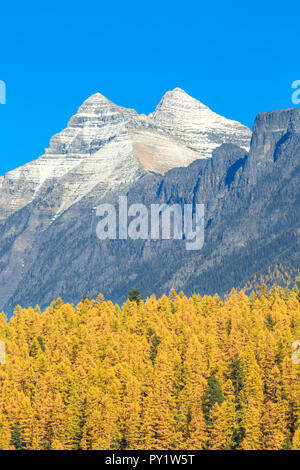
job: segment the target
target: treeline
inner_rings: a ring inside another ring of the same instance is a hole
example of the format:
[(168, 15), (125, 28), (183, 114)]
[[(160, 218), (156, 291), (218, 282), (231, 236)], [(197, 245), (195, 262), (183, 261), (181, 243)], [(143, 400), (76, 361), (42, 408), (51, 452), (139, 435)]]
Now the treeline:
[(289, 290), (275, 287), (268, 291), (263, 285), (260, 292), (247, 297), (243, 292), (232, 291), (229, 297), (224, 301), (217, 297), (194, 295), (189, 298), (172, 290), (168, 297), (128, 300), (121, 308), (100, 296), (95, 300), (85, 299), (76, 306), (64, 304), (60, 298), (41, 314), (39, 307), (24, 309), (17, 307), (13, 316), (8, 322), (4, 314), (0, 314), (0, 339), (6, 344), (6, 363), (0, 366), (0, 449), (157, 449), (161, 450), (182, 449), (300, 449), (300, 366), (292, 363), (292, 342), (300, 338), (300, 306), (298, 289)]

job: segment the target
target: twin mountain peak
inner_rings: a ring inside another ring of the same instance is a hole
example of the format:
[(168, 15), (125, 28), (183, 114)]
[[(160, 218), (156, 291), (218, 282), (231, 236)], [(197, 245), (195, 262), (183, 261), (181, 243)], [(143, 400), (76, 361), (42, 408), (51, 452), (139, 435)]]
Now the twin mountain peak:
[(99, 185), (109, 191), (119, 184), (134, 182), (146, 172), (164, 173), (173, 168), (187, 166), (195, 160), (210, 158), (214, 149), (224, 143), (231, 143), (248, 150), (250, 145), (251, 133), (249, 129), (238, 122), (227, 119), (217, 114), (178, 87), (164, 95), (154, 112), (149, 115), (140, 115), (134, 110), (118, 106), (99, 93), (92, 95), (80, 106), (77, 112), (70, 120), (67, 127), (51, 139), (49, 146), (41, 157), (0, 177), (0, 219), (5, 219), (11, 214), (28, 204), (37, 197), (60, 186), (60, 200), (57, 204), (56, 213), (63, 212)]
[(268, 154), (273, 158), (274, 142), (279, 140), (292, 126), (296, 131), (300, 131), (300, 110), (295, 109), (259, 114), (254, 125), (253, 136), (250, 130), (242, 124), (219, 115), (181, 89), (175, 88), (164, 95), (153, 113), (148, 115), (138, 114), (135, 110), (118, 106), (99, 93), (90, 96), (79, 108), (76, 114), (70, 120), (67, 127), (51, 138), (49, 146), (41, 157), (0, 177), (0, 220), (5, 220), (13, 213), (45, 194), (54, 193), (54, 217), (63, 212), (90, 193), (100, 191), (101, 195), (125, 184), (131, 184), (147, 173), (164, 174), (171, 169), (190, 165), (195, 160), (211, 158), (213, 151), (223, 144), (230, 143), (248, 151), (252, 137), (251, 153), (256, 155), (251, 162), (255, 174), (257, 164), (268, 165)]

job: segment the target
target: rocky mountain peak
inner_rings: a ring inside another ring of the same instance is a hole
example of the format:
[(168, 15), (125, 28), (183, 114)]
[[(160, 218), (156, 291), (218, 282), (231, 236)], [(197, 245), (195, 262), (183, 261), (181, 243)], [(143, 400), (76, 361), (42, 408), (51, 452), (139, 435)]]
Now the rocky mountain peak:
[(236, 121), (230, 120), (214, 112), (208, 107), (201, 102), (190, 96), (186, 92), (179, 88), (175, 89), (166, 93), (161, 100), (156, 109), (149, 117), (154, 123), (157, 129), (185, 143), (187, 147), (199, 153), (199, 158), (209, 158), (216, 147), (224, 143), (232, 143), (248, 150), (249, 148), (251, 134), (250, 130), (245, 126)]
[(251, 133), (248, 128), (237, 122), (229, 120), (220, 116), (179, 88), (175, 88), (165, 94), (154, 112), (148, 116), (138, 114), (135, 110), (118, 106), (100, 93), (96, 93), (85, 100), (76, 113), (70, 120), (66, 128), (52, 137), (44, 155), (23, 166), (6, 174), (0, 181), (0, 219), (4, 219), (17, 210), (25, 206), (42, 193), (49, 192), (49, 188), (59, 187), (59, 201), (54, 204), (56, 215), (83, 197), (96, 186), (100, 184), (102, 188), (108, 189), (113, 181), (113, 185), (135, 180), (144, 172), (153, 171), (162, 174), (173, 168), (189, 165), (193, 160), (210, 158), (214, 149), (224, 143), (232, 143), (248, 149)]
[(188, 94), (182, 89), (177, 87), (172, 90), (167, 91), (162, 98), (155, 111), (160, 110), (163, 107), (171, 107), (173, 108), (178, 107), (181, 111), (186, 105), (189, 109), (193, 107), (200, 108), (204, 108), (208, 109), (209, 108), (199, 101)]

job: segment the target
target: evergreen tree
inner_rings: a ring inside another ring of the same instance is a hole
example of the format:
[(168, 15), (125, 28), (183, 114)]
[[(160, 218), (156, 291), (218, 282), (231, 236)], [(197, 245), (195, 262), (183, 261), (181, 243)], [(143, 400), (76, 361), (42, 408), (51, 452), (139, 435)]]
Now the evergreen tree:
[(138, 304), (141, 302), (142, 298), (139, 290), (135, 289), (131, 289), (128, 293), (128, 299), (133, 302), (136, 302)]
[(211, 425), (212, 423), (210, 412), (216, 402), (219, 406), (223, 403), (224, 399), (222, 388), (217, 378), (213, 375), (208, 379), (207, 386), (203, 398), (202, 407), (205, 419), (207, 424)]
[(23, 439), (22, 438), (20, 429), (18, 425), (19, 424), (15, 424), (12, 430), (11, 437), (11, 445), (13, 445), (14, 446), (16, 450), (22, 450), (24, 447)]

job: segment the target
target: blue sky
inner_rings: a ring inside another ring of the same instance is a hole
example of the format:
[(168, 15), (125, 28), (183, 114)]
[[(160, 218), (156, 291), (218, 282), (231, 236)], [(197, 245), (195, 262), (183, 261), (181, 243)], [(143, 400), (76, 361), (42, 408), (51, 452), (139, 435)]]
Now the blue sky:
[(70, 117), (87, 97), (98, 91), (120, 105), (134, 108), (139, 112), (148, 113), (153, 110), (165, 92), (178, 86), (222, 115), (252, 127), (257, 112), (293, 107), (291, 83), (300, 78), (299, 56), (300, 34), (300, 3), (285, 1), (280, 4), (269, 1), (234, 2), (164, 1), (139, 2), (63, 1), (51, 2), (2, 2), (0, 13), (1, 22), (0, 37), (1, 58), (0, 65), (0, 79), (7, 83), (7, 105), (0, 105), (0, 136), (1, 174), (40, 156), (48, 145), (50, 137), (65, 127)]

